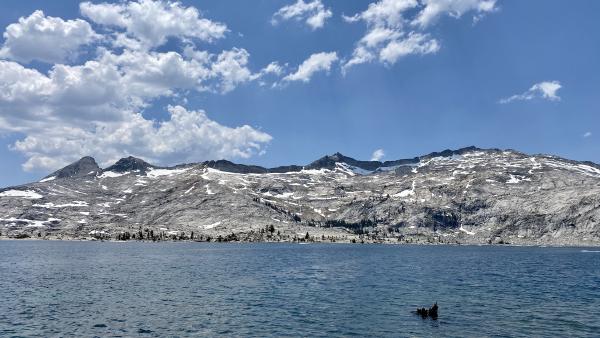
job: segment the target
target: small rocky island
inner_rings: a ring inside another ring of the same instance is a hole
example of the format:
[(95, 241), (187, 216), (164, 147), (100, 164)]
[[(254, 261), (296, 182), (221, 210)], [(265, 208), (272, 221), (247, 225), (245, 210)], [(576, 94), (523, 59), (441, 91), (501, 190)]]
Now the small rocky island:
[(89, 156), (51, 174), (38, 182), (0, 189), (0, 238), (136, 240), (258, 241), (450, 244), (579, 245), (600, 245), (600, 165), (588, 162), (579, 162), (548, 155), (528, 155), (517, 151), (469, 147), (456, 150), (447, 150), (418, 157), (385, 162), (356, 160), (338, 153), (324, 157), (304, 166), (294, 165), (272, 168), (237, 164), (223, 160), (159, 168), (135, 157), (124, 158), (103, 169)]

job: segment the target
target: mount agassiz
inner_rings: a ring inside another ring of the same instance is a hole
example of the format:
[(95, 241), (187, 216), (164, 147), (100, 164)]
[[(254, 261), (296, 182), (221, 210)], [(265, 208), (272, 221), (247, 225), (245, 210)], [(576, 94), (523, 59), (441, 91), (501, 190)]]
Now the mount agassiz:
[(589, 162), (578, 162), (547, 155), (528, 155), (515, 151), (469, 147), (457, 150), (448, 150), (419, 157), (394, 161), (359, 161), (338, 153), (324, 157), (305, 166), (288, 166), (273, 168), (243, 165), (222, 160), (160, 168), (135, 157), (124, 158), (102, 170), (92, 157), (85, 157), (36, 183), (0, 189), (0, 232), (2, 237), (65, 239), (84, 238), (160, 240), (181, 239), (235, 241), (374, 241), (400, 243), (493, 243), (575, 245), (600, 245), (600, 166)]

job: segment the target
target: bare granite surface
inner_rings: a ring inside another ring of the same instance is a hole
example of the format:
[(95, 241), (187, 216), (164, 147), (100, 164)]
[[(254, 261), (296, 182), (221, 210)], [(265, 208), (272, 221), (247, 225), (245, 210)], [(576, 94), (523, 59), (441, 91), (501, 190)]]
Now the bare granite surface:
[(516, 151), (470, 148), (435, 153), (412, 159), (385, 162), (360, 161), (338, 154), (326, 156), (308, 165), (273, 168), (240, 165), (226, 161), (215, 161), (161, 168), (132, 157), (123, 159), (107, 169), (99, 169), (92, 157), (87, 157), (34, 183), (0, 189), (0, 238), (91, 239), (133, 239), (156, 240), (182, 239), (232, 241), (311, 241), (411, 243), (550, 245), (600, 245), (600, 167), (593, 163), (572, 161), (549, 155), (527, 155)]

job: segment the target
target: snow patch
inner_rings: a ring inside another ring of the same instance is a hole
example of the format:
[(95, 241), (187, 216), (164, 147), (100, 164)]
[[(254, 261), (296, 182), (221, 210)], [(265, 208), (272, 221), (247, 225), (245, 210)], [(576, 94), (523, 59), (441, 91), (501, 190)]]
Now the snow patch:
[(52, 176), (52, 177), (45, 178), (39, 181), (41, 183), (51, 181), (56, 179), (56, 176)]
[[(331, 172), (331, 170), (327, 169), (302, 169), (299, 173), (303, 174), (314, 175), (323, 175)], [(293, 174), (292, 172), (291, 174)]]
[(467, 234), (468, 235), (475, 235), (475, 232), (472, 232), (467, 230), (461, 225), (459, 229), (461, 231)]
[(220, 225), (221, 223), (222, 225), (222, 221), (218, 221), (216, 222), (211, 224), (205, 225), (203, 225), (199, 226), (205, 229), (211, 229), (216, 227)]
[(191, 187), (184, 192), (184, 195), (187, 195), (188, 194), (195, 188), (196, 184), (193, 184)]
[(63, 204), (55, 205), (54, 203), (50, 202), (42, 204), (35, 204), (32, 206), (36, 207), (39, 207), (52, 209), (56, 208), (73, 207), (88, 207), (88, 203), (84, 201), (72, 201), (74, 202)]
[(548, 165), (555, 168), (564, 169), (575, 171), (588, 176), (596, 177), (600, 177), (600, 169), (588, 165), (580, 164), (573, 164), (561, 162), (553, 160), (550, 160), (545, 163)]
[(185, 172), (189, 170), (191, 168), (183, 168), (181, 169), (152, 169), (146, 173), (147, 177), (154, 178), (165, 176), (172, 176), (180, 174)]
[(295, 194), (292, 192), (287, 192), (279, 194), (274, 194), (269, 191), (262, 194), (265, 196), (272, 197), (282, 199), (287, 199), (291, 197), (294, 198), (293, 195)]
[(142, 179), (137, 179), (135, 183), (136, 186), (143, 186), (147, 184), (148, 182)]
[(522, 176), (518, 177), (514, 175), (511, 174), (510, 177), (510, 179), (505, 183), (510, 184), (517, 184), (521, 182), (522, 181), (531, 181), (531, 179), (529, 178), (523, 178)]
[(396, 197), (404, 198), (406, 197), (413, 196), (415, 193), (415, 188), (416, 182), (413, 180), (411, 189), (407, 189), (393, 195), (391, 196)]
[(28, 199), (39, 199), (43, 198), (43, 196), (32, 190), (5, 190), (7, 191), (0, 192), (0, 197), (18, 197)]
[(123, 176), (129, 174), (129, 172), (119, 173), (111, 171), (104, 171), (99, 177), (100, 179), (109, 178), (113, 178)]
[(368, 175), (374, 172), (372, 171), (367, 170), (354, 166), (352, 166), (346, 163), (336, 163), (336, 170), (348, 174), (349, 176), (362, 175)]
[(313, 211), (323, 217), (325, 217), (325, 216), (322, 211), (322, 210), (317, 208), (313, 208)]
[(35, 227), (39, 228), (48, 226), (50, 224), (48, 223), (56, 222), (60, 222), (60, 219), (54, 218), (48, 218), (46, 221), (34, 220), (25, 219), (11, 218), (6, 219), (0, 218), (0, 222), (4, 222), (9, 223), (9, 226), (17, 226), (17, 223), (27, 223), (25, 227)]
[(410, 163), (397, 165), (389, 166), (383, 166), (378, 168), (377, 171), (387, 172), (396, 170), (397, 169), (403, 167), (410, 167), (414, 168), (410, 171), (416, 172), (416, 167), (420, 166), (419, 165), (418, 161), (417, 163)]

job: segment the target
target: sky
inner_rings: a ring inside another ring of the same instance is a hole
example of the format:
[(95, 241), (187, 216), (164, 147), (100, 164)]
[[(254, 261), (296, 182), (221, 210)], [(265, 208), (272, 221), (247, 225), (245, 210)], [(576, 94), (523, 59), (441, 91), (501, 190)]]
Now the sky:
[(34, 181), (86, 155), (93, 156), (103, 168), (129, 154), (161, 166), (217, 159), (267, 166), (306, 164), (326, 154), (338, 152), (360, 159), (393, 160), (472, 145), (484, 148), (514, 149), (532, 154), (545, 153), (573, 159), (599, 162), (600, 113), (598, 103), (600, 66), (599, 1), (583, 0), (572, 3), (550, 0), (411, 0), (347, 1), (317, 0), (191, 1), (146, 0), (106, 2), (4, 0), (0, 14), (0, 127), (0, 187)]

